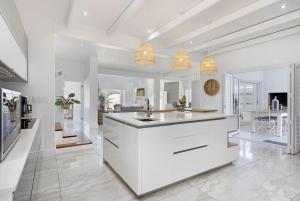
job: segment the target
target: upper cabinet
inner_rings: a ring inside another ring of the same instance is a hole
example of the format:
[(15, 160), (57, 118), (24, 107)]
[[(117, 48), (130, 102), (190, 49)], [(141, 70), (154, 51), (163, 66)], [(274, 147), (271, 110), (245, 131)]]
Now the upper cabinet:
[(16, 8), (15, 1), (9, 0), (0, 0), (0, 62), (0, 79), (11, 81), (13, 80), (22, 81), (27, 81), (28, 67), (28, 41), (20, 18)]

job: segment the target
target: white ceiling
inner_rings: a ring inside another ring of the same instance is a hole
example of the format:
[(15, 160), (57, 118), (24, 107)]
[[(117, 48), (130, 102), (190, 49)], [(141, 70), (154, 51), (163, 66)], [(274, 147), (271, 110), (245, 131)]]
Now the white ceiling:
[[(65, 24), (66, 30), (63, 35), (57, 37), (56, 46), (56, 55), (67, 59), (82, 60), (91, 55), (97, 55), (100, 67), (106, 68), (157, 73), (163, 73), (172, 71), (171, 65), (173, 57), (179, 49), (184, 49), (190, 52), (196, 66), (200, 63), (201, 56), (206, 50), (219, 51), (231, 45), (273, 34), (300, 25), (300, 0), (294, 0), (177, 0), (97, 0), (46, 0), (42, 1), (34, 0), (16, 0), (19, 9), (27, 9), (29, 13), (39, 9), (40, 14), (46, 13), (57, 22)], [(159, 54), (157, 64), (150, 66), (138, 66), (134, 64), (135, 47), (141, 42), (150, 38), (156, 53)], [(28, 1), (35, 2), (34, 7), (28, 5)], [(284, 9), (280, 8), (283, 4), (287, 6)]]

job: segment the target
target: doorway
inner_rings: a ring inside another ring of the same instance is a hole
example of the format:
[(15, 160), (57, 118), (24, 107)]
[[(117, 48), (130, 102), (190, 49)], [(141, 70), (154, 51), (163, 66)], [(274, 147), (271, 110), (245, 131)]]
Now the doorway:
[(69, 117), (66, 110), (64, 111), (64, 115), (65, 119), (81, 124), (83, 119), (83, 107), (84, 103), (83, 96), (83, 87), (81, 82), (77, 82), (65, 81), (64, 84), (64, 97), (67, 97), (69, 94), (74, 93), (75, 95), (74, 99), (80, 101), (80, 104), (74, 104), (72, 110), (71, 114)]
[(83, 127), (84, 127), (83, 121), (84, 109), (84, 90), (82, 82), (64, 81), (63, 90), (63, 95), (65, 99), (72, 94), (72, 98), (70, 98), (79, 102), (70, 105), (70, 107), (63, 109), (63, 124), (61, 130), (56, 130), (55, 134), (56, 138), (56, 148), (61, 148), (91, 144), (91, 140), (85, 135)]
[[(289, 144), (288, 137), (289, 139), (288, 124), (288, 107), (280, 107), (280, 111), (272, 107), (272, 101), (270, 101), (270, 94), (281, 94), (288, 93), (289, 83), (289, 67), (281, 68), (268, 69), (254, 72), (236, 73), (231, 74), (232, 79), (224, 79), (225, 88), (230, 86), (232, 90), (223, 90), (226, 91), (233, 91), (229, 94), (224, 92), (224, 103), (224, 109), (228, 103), (228, 97), (229, 97), (232, 105), (238, 105), (239, 123), (240, 125), (238, 133), (232, 136), (234, 138), (242, 139), (273, 146), (279, 146), (282, 148), (289, 148)], [(234, 98), (234, 89), (238, 91), (238, 98)], [(286, 101), (280, 100), (280, 105), (286, 105)], [(237, 80), (234, 85), (233, 79)]]

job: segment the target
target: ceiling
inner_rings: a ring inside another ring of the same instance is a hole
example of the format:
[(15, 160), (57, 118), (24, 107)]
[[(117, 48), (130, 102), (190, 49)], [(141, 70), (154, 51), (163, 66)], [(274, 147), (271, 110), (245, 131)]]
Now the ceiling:
[[(178, 50), (183, 49), (189, 52), (195, 66), (197, 68), (203, 55), (207, 51), (220, 51), (229, 46), (251, 40), (255, 40), (263, 36), (265, 37), (300, 25), (300, 0), (175, 0), (153, 0), (149, 1), (143, 0), (64, 0), (60, 5), (58, 0), (46, 0), (39, 4), (41, 12), (47, 13), (47, 7), (52, 9), (50, 16), (64, 24), (66, 31), (56, 38), (56, 56), (68, 59), (82, 60), (93, 54), (98, 57), (99, 66), (104, 68), (157, 73), (164, 73), (172, 71), (172, 60)], [(135, 50), (141, 41), (148, 41), (154, 46), (154, 50), (158, 55), (157, 64), (150, 66), (139, 66), (134, 63)], [(15, 0), (19, 6), (25, 7), (25, 0)], [(58, 13), (52, 12), (57, 7)], [(29, 0), (39, 2), (37, 0)]]

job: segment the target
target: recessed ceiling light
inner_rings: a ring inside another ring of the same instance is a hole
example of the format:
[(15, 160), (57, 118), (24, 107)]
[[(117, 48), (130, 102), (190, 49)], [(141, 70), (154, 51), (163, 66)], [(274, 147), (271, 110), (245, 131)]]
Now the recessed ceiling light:
[(281, 7), (283, 9), (287, 8), (286, 7), (286, 4), (282, 4)]
[(87, 12), (83, 12), (83, 15), (86, 16), (89, 14)]
[(150, 34), (151, 32), (151, 30), (149, 29), (147, 29), (147, 33)]
[(193, 43), (193, 41), (188, 42), (192, 45)]
[(158, 32), (155, 32), (151, 33), (151, 34), (148, 38), (148, 40), (151, 40), (157, 37), (159, 34)]

